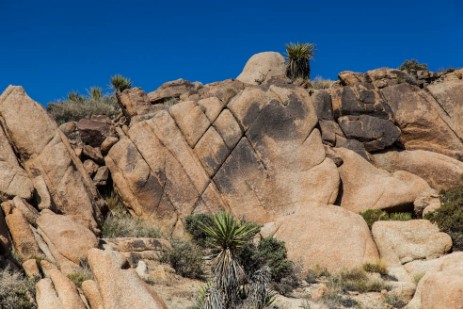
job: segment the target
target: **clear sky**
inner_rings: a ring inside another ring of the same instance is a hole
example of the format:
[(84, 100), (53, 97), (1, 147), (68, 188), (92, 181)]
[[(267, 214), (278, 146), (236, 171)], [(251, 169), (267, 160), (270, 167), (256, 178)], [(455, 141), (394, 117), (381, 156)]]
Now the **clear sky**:
[(312, 62), (312, 75), (336, 80), (337, 73), (344, 70), (363, 71), (384, 66), (397, 67), (406, 59), (416, 58), (434, 70), (463, 66), (463, 0), (447, 0), (325, 1), (240, 1), (179, 1), (61, 0), (57, 1), (19, 0), (0, 0), (0, 92), (10, 84), (23, 85), (30, 96), (43, 104), (64, 97), (73, 90), (83, 93), (92, 86), (99, 86), (108, 90), (110, 76), (119, 73), (131, 78), (135, 86), (140, 86), (148, 92), (154, 90), (164, 82), (182, 77), (189, 80), (207, 83), (237, 76), (250, 56), (257, 52), (268, 51), (284, 52), (285, 42), (314, 42), (317, 47), (315, 58)]

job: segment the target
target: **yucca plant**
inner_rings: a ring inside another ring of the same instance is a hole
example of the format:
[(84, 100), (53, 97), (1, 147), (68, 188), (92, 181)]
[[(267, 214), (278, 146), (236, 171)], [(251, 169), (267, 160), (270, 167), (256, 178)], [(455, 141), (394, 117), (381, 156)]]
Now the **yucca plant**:
[(68, 93), (68, 100), (78, 103), (84, 103), (86, 101), (85, 97), (84, 97), (81, 95), (76, 91), (72, 91)]
[(310, 78), (310, 64), (309, 60), (313, 57), (314, 48), (315, 48), (314, 44), (308, 43), (288, 43), (286, 47), (287, 65), (286, 74), (289, 78), (294, 79), (301, 78), (305, 80)]
[(116, 75), (111, 78), (111, 85), (114, 90), (122, 92), (123, 90), (130, 89), (132, 86), (132, 82), (127, 78), (121, 75)]
[(244, 272), (238, 260), (238, 254), (246, 244), (250, 242), (253, 238), (260, 230), (260, 226), (252, 223), (241, 222), (228, 213), (220, 212), (212, 217), (212, 222), (210, 225), (200, 224), (200, 227), (207, 236), (207, 245), (212, 249), (215, 254), (213, 268), (215, 285), (224, 295), (225, 308), (235, 308), (239, 300), (240, 285), (244, 276)]
[(92, 101), (97, 101), (101, 99), (103, 95), (102, 93), (102, 89), (99, 87), (91, 87), (90, 90), (90, 97)]

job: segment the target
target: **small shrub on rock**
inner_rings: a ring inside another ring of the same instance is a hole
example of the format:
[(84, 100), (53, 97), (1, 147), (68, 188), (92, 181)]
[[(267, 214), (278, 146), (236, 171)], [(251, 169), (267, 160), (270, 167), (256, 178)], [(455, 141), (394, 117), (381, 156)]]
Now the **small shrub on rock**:
[(362, 293), (369, 292), (379, 292), (384, 289), (388, 289), (390, 288), (383, 283), (385, 282), (380, 279), (371, 279), (364, 270), (360, 268), (356, 268), (348, 271), (342, 271), (338, 276), (341, 287), (343, 291), (354, 291)]
[(320, 278), (323, 277), (329, 277), (330, 275), (326, 268), (323, 268), (317, 265), (313, 268), (308, 270), (305, 280), (307, 283), (312, 284), (317, 283)]
[(428, 70), (428, 65), (419, 63), (416, 59), (411, 59), (413, 60), (406, 60), (400, 65), (398, 69), (404, 71), (406, 71), (412, 73), (412, 72), (415, 73), (420, 70)]
[(175, 239), (171, 241), (172, 249), (162, 249), (160, 257), (160, 262), (170, 264), (180, 276), (196, 279), (197, 278), (201, 278), (204, 276), (203, 261), (203, 253), (202, 249), (198, 246), (190, 242)]
[(407, 304), (403, 298), (398, 295), (394, 293), (389, 293), (391, 294), (386, 295), (385, 299), (385, 303), (393, 307), (394, 308), (404, 308)]
[(211, 216), (204, 214), (193, 214), (195, 215), (190, 215), (186, 217), (185, 222), (185, 227), (186, 231), (192, 235), (194, 241), (200, 245), (205, 247), (207, 239), (207, 235), (200, 227), (200, 225), (212, 226), (212, 220)]
[(453, 249), (459, 251), (463, 250), (463, 184), (454, 188), (441, 192), (441, 207), (435, 211), (425, 216), (425, 217), (439, 226), (440, 230), (450, 235), (453, 242)]
[(379, 221), (405, 221), (412, 220), (412, 216), (411, 213), (404, 212), (392, 213), (388, 213), (380, 209), (374, 209), (376, 210), (369, 209), (367, 210), (359, 213), (364, 219), (369, 227), (370, 229), (374, 223), (374, 222)]
[(378, 273), (381, 275), (386, 275), (387, 273), (387, 268), (385, 263), (383, 263), (385, 262), (381, 260), (375, 263), (366, 263), (363, 265), (363, 269), (367, 272), (374, 273)]

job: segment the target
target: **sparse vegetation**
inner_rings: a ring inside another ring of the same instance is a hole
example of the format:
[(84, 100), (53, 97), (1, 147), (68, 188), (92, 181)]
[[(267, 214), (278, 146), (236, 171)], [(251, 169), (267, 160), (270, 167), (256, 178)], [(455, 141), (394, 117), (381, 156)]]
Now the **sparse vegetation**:
[(421, 279), (422, 279), (425, 274), (426, 273), (420, 273), (415, 275), (414, 274), (413, 279), (414, 283), (417, 285)]
[(387, 273), (387, 269), (386, 265), (384, 261), (381, 260), (375, 263), (367, 263), (363, 264), (363, 269), (367, 272), (374, 273), (378, 273), (381, 275), (386, 275)]
[(69, 93), (67, 98), (59, 101), (49, 103), (47, 106), (47, 111), (55, 120), (59, 124), (71, 121), (77, 121), (83, 118), (87, 118), (93, 115), (106, 115), (110, 117), (114, 116), (119, 111), (119, 107), (113, 96), (114, 95), (103, 95), (101, 88), (91, 88), (89, 96), (83, 96), (76, 92)]
[(416, 59), (411, 59), (413, 60), (406, 60), (400, 65), (398, 69), (404, 71), (406, 71), (410, 73), (415, 73), (420, 70), (428, 70), (428, 65), (419, 63)]
[(102, 226), (102, 236), (107, 238), (122, 237), (151, 237), (156, 238), (161, 236), (161, 231), (157, 228), (142, 220), (132, 216), (128, 213), (120, 200), (114, 195), (112, 195), (106, 199), (108, 207), (110, 210)]
[(371, 228), (374, 222), (379, 221), (407, 221), (412, 219), (412, 217), (411, 213), (401, 212), (403, 213), (388, 213), (382, 210), (378, 209), (373, 210), (371, 209), (366, 210), (366, 211), (359, 213), (364, 219), (370, 228)]
[(463, 250), (463, 184), (454, 188), (441, 192), (441, 207), (435, 211), (426, 215), (425, 217), (439, 226), (440, 230), (450, 235), (453, 242), (453, 250)]
[(22, 274), (7, 267), (7, 268), (0, 270), (0, 308), (9, 309), (33, 309), (37, 308), (35, 301), (35, 280), (28, 279)]
[(80, 288), (81, 287), (83, 282), (94, 278), (87, 261), (86, 259), (81, 259), (80, 262), (81, 269), (79, 271), (68, 274), (67, 276), (76, 286)]
[(310, 79), (310, 59), (313, 58), (315, 45), (314, 44), (308, 43), (291, 43), (286, 45), (287, 67), (286, 74), (289, 78), (294, 79), (300, 78), (306, 80)]
[(364, 270), (360, 268), (356, 268), (346, 271), (344, 271), (337, 275), (336, 276), (343, 291), (354, 291), (362, 293), (369, 292), (379, 292), (384, 289), (389, 289), (389, 287), (385, 285), (383, 280), (379, 279), (374, 279), (370, 278)]
[(394, 293), (389, 293), (385, 298), (385, 303), (393, 307), (394, 308), (402, 308), (406, 306), (407, 304), (403, 298), (398, 295)]
[(308, 270), (305, 280), (306, 282), (311, 284), (316, 283), (317, 283), (320, 278), (323, 277), (329, 277), (330, 275), (326, 268), (323, 268), (317, 265), (313, 268)]
[(132, 83), (131, 80), (121, 75), (116, 75), (111, 78), (111, 84), (112, 88), (116, 91), (120, 91), (121, 92), (132, 87)]
[(170, 264), (180, 276), (196, 279), (194, 278), (201, 278), (204, 276), (203, 261), (203, 253), (202, 249), (198, 246), (189, 242), (176, 239), (171, 241), (172, 249), (162, 249), (160, 257), (160, 262)]
[(311, 80), (311, 84), (314, 89), (328, 89), (332, 87), (335, 82), (336, 81), (324, 79), (322, 77), (318, 76), (312, 81)]
[(206, 246), (207, 234), (200, 227), (200, 225), (212, 226), (212, 220), (211, 216), (204, 214), (193, 214), (195, 215), (190, 215), (186, 217), (185, 222), (185, 227), (186, 231), (192, 235), (194, 241), (203, 247)]

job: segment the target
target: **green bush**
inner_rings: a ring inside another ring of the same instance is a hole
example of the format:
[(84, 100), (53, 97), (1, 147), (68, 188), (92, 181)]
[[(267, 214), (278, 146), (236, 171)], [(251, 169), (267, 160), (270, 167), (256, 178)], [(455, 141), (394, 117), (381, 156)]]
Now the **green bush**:
[(111, 117), (117, 114), (119, 110), (119, 106), (118, 104), (112, 95), (102, 95), (101, 92), (99, 97), (94, 93), (92, 92), (91, 96), (86, 97), (74, 92), (69, 94), (67, 99), (51, 102), (47, 106), (47, 111), (55, 120), (59, 125), (66, 122), (73, 121), (77, 121), (84, 118), (88, 118), (93, 115), (105, 115)]
[(363, 264), (363, 269), (367, 272), (374, 273), (378, 273), (382, 275), (386, 275), (387, 273), (387, 267), (384, 261), (381, 260), (375, 263), (367, 263)]
[(404, 71), (410, 72), (411, 73), (415, 73), (420, 70), (428, 70), (428, 65), (419, 63), (416, 59), (411, 59), (413, 60), (406, 60), (400, 65), (398, 69)]
[(386, 295), (385, 300), (386, 303), (394, 308), (404, 308), (407, 304), (403, 298), (398, 295), (394, 293), (389, 293), (391, 294)]
[(35, 301), (35, 281), (24, 277), (21, 273), (14, 271), (9, 268), (6, 268), (0, 271), (0, 308), (9, 309), (33, 309), (37, 308)]
[(321, 276), (322, 277), (329, 277), (330, 275), (326, 268), (323, 268), (317, 265), (313, 268), (309, 269), (306, 275), (305, 281), (310, 284), (312, 284), (317, 283)]
[(201, 223), (203, 225), (212, 226), (212, 219), (210, 215), (204, 214), (193, 214), (195, 215), (190, 215), (186, 217), (185, 222), (185, 227), (186, 231), (192, 235), (194, 241), (198, 243), (199, 245), (204, 246), (206, 245), (207, 235), (200, 227)]
[(370, 228), (371, 228), (375, 221), (407, 221), (412, 219), (412, 217), (411, 213), (402, 212), (394, 213), (388, 213), (380, 209), (374, 209), (376, 210), (369, 209), (365, 211), (360, 213), (359, 213), (364, 219)]
[(313, 57), (313, 53), (315, 48), (314, 44), (308, 43), (291, 43), (286, 45), (286, 55), (288, 59), (286, 73), (287, 77), (294, 79), (300, 78), (305, 80), (310, 79), (310, 65), (309, 60)]
[(435, 211), (426, 215), (425, 217), (439, 226), (440, 230), (450, 235), (453, 242), (453, 249), (459, 251), (463, 250), (463, 186), (461, 185), (454, 188), (441, 192), (441, 207)]
[(132, 86), (132, 82), (127, 78), (121, 75), (116, 75), (111, 78), (111, 85), (115, 91), (116, 90), (122, 92), (123, 90), (130, 89)]
[(203, 253), (202, 249), (198, 246), (189, 242), (175, 239), (171, 241), (172, 249), (162, 249), (160, 256), (160, 261), (171, 265), (180, 276), (191, 278), (201, 278), (204, 276), (203, 261)]

